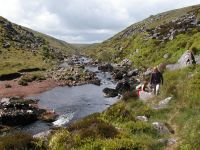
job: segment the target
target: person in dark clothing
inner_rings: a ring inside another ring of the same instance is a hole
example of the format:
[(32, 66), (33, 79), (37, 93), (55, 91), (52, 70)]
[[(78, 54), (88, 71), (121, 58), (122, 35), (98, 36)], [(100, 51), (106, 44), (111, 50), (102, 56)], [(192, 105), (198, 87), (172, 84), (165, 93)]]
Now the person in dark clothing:
[(157, 67), (154, 67), (153, 71), (151, 75), (151, 78), (150, 83), (153, 89), (154, 94), (157, 95), (159, 94), (160, 86), (162, 83), (163, 85), (163, 80), (164, 82), (163, 77), (163, 76), (161, 72), (160, 73)]

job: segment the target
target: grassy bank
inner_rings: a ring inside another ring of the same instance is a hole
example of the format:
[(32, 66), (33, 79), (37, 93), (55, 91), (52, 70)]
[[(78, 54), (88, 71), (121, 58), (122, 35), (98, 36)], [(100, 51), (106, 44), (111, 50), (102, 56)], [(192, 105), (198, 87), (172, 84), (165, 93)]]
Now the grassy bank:
[[(181, 70), (164, 73), (165, 83), (162, 87), (161, 94), (145, 103), (137, 98), (129, 98), (126, 100), (121, 100), (103, 112), (94, 114), (73, 123), (66, 128), (55, 130), (48, 138), (46, 145), (43, 139), (39, 139), (34, 142), (37, 146), (38, 149), (64, 150), (66, 149), (89, 150), (119, 150), (124, 149), (128, 150), (139, 149), (146, 149), (159, 150), (166, 149), (167, 143), (161, 141), (160, 139), (166, 139), (173, 138), (177, 140), (177, 142), (172, 149), (189, 150), (198, 149), (199, 142), (200, 122), (199, 118), (200, 110), (200, 102), (199, 100), (200, 94), (198, 90), (200, 87), (200, 66), (192, 66)], [(153, 122), (161, 122), (165, 124), (172, 133), (159, 133), (152, 125)], [(153, 106), (157, 105), (159, 101), (169, 96), (173, 97), (167, 107), (162, 109), (157, 110), (153, 109)], [(146, 122), (140, 121), (135, 118), (138, 116), (146, 116), (149, 120)]]
[(1, 51), (2, 55), (0, 55), (1, 62), (0, 65), (0, 74), (6, 74), (16, 72), (22, 69), (33, 68), (49, 68), (51, 64), (46, 64), (41, 54), (35, 54), (31, 52), (27, 51), (19, 50), (17, 50), (13, 48), (10, 49), (2, 49)]
[[(194, 16), (199, 20), (200, 12), (200, 5), (195, 5), (197, 6), (193, 6), (170, 11), (155, 15), (151, 15), (150, 17), (132, 25), (122, 31), (109, 39), (101, 43), (91, 45), (85, 48), (84, 53), (85, 54), (102, 61), (111, 62), (119, 62), (126, 58), (130, 59), (133, 63), (133, 67), (148, 67), (152, 66), (157, 65), (162, 62), (171, 63), (175, 62), (182, 55), (185, 50), (190, 49), (196, 54), (200, 54), (200, 26), (185, 27), (191, 24), (186, 21), (189, 17), (187, 15)], [(176, 32), (173, 37), (173, 39), (163, 40), (160, 36), (165, 37), (169, 34), (171, 34), (171, 30)], [(147, 37), (153, 31), (155, 31), (151, 38)], [(177, 24), (185, 22), (182, 27)], [(166, 58), (164, 58), (164, 54), (168, 54)], [(182, 32), (178, 32), (178, 30), (185, 30)], [(178, 18), (180, 21), (175, 22)], [(180, 19), (184, 16), (184, 19)]]

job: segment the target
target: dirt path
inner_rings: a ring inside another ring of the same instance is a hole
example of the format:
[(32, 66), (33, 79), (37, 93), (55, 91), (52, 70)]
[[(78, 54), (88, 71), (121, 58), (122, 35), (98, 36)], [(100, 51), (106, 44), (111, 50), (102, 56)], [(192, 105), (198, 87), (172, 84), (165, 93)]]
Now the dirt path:
[[(28, 86), (24, 86), (18, 85), (18, 81), (14, 80), (10, 81), (0, 81), (0, 98), (5, 97), (9, 97), (16, 96), (25, 97), (33, 94), (37, 94), (51, 89), (55, 87), (59, 86), (59, 82), (58, 84), (55, 80), (49, 79), (39, 82), (37, 82), (35, 81), (28, 84)], [(12, 85), (11, 86), (11, 88), (5, 88), (6, 84)]]

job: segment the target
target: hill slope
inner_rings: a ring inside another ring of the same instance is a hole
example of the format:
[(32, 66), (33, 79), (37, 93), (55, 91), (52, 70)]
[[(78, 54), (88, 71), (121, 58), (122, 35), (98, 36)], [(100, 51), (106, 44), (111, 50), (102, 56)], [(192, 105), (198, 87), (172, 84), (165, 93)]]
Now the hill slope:
[(10, 73), (15, 72), (21, 69), (34, 68), (36, 67), (41, 68), (47, 68), (51, 66), (53, 61), (54, 62), (55, 62), (61, 59), (63, 59), (64, 55), (67, 55), (73, 52), (77, 49), (74, 48), (69, 44), (63, 41), (58, 40), (54, 38), (43, 34), (32, 30), (12, 23), (2, 17), (0, 17), (0, 57), (1, 61), (0, 66), (0, 74)]
[[(99, 44), (94, 44), (84, 49), (86, 54), (103, 61), (119, 61), (125, 58), (128, 58), (134, 62), (134, 66), (144, 66), (146, 67), (157, 64), (164, 61), (172, 63), (175, 62), (186, 49), (192, 49), (196, 53), (200, 52), (200, 41), (199, 37), (200, 25), (200, 5), (195, 5), (197, 6), (193, 6), (166, 12), (157, 15), (153, 15), (146, 19), (140, 22), (134, 24), (117, 34), (111, 38)], [(162, 57), (165, 55), (167, 58)]]

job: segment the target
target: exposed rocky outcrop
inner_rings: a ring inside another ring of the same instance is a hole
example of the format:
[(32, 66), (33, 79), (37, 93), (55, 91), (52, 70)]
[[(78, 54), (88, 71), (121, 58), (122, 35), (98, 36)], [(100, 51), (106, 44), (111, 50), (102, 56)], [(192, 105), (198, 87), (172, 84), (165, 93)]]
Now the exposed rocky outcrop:
[(88, 71), (84, 70), (81, 65), (77, 65), (75, 66), (71, 66), (64, 68), (57, 68), (54, 70), (49, 72), (48, 75), (50, 77), (54, 79), (55, 80), (64, 82), (63, 83), (63, 85), (67, 85), (72, 86), (85, 84), (90, 83), (97, 85), (100, 85), (100, 80), (97, 78), (95, 73)]
[[(191, 31), (193, 28), (200, 27), (200, 20), (192, 13), (190, 13), (177, 18), (167, 23), (160, 25), (155, 28), (151, 29), (147, 29), (148, 34), (149, 34), (146, 38), (156, 39), (162, 41), (173, 40), (178, 34), (185, 33), (188, 31)], [(166, 54), (165, 57), (167, 57)]]
[(38, 47), (40, 47), (45, 44), (45, 43), (44, 39), (41, 38), (36, 36), (31, 32), (20, 26), (18, 26), (1, 17), (0, 16), (0, 21), (1, 33), (0, 31), (1, 37), (4, 41), (2, 47), (5, 48), (9, 48), (11, 45), (12, 42), (12, 46), (17, 48), (20, 49), (29, 49), (32, 51), (34, 51), (38, 49)]
[(29, 124), (37, 120), (42, 116), (40, 115), (45, 115), (46, 112), (47, 114), (47, 110), (38, 108), (38, 104), (37, 106), (38, 100), (25, 99), (16, 97), (12, 97), (14, 98), (4, 98), (0, 99), (0, 124), (2, 125), (11, 126), (24, 125)]
[[(166, 66), (166, 69), (171, 71), (181, 69), (186, 67), (192, 65), (194, 60), (192, 58), (190, 52), (186, 51), (179, 59), (177, 63), (175, 64), (170, 64)], [(195, 56), (195, 61), (198, 65), (199, 63), (200, 65), (199, 56)]]
[[(27, 28), (21, 26), (10, 22), (6, 19), (2, 17), (0, 17), (0, 47), (7, 49), (14, 48), (12, 49), (23, 51), (29, 51), (33, 53), (34, 55), (39, 54), (39, 55), (43, 54), (45, 58), (54, 58), (58, 60), (64, 60), (66, 51), (65, 53), (62, 49), (68, 49), (72, 51), (75, 49), (65, 42), (63, 42), (43, 34), (39, 33)], [(53, 40), (53, 45), (52, 43)], [(38, 53), (41, 52), (43, 53)]]

